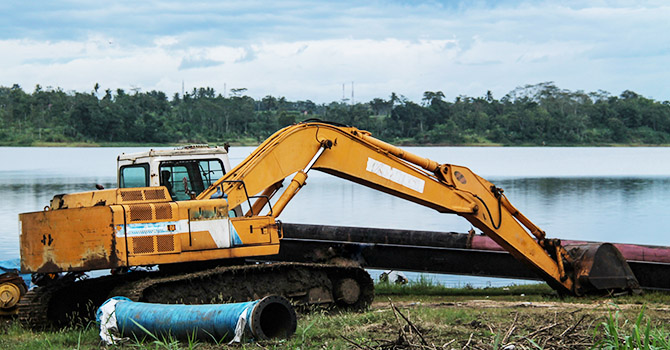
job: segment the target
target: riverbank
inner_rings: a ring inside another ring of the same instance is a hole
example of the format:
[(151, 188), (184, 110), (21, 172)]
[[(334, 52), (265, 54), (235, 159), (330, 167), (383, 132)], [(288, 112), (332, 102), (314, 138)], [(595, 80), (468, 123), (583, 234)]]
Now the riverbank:
[[(666, 344), (655, 348), (668, 349), (668, 335), (667, 325), (670, 321), (670, 294), (650, 293), (640, 296), (629, 296), (614, 298), (559, 298), (545, 285), (516, 286), (500, 288), (454, 289), (433, 285), (424, 281), (406, 286), (377, 286), (378, 293), (371, 308), (367, 312), (333, 314), (318, 312), (300, 315), (296, 334), (291, 339), (228, 346), (222, 340), (181, 342), (168, 338), (147, 336), (143, 339), (134, 339), (118, 346), (106, 347), (110, 349), (241, 349), (435, 349), (550, 349), (590, 349), (614, 340), (612, 332), (616, 331), (619, 342), (639, 331), (642, 343), (652, 339), (665, 340)], [(101, 349), (97, 326), (91, 323), (55, 331), (38, 332), (27, 330), (16, 324), (6, 322), (0, 329), (0, 348), (11, 350), (44, 348), (53, 349)]]

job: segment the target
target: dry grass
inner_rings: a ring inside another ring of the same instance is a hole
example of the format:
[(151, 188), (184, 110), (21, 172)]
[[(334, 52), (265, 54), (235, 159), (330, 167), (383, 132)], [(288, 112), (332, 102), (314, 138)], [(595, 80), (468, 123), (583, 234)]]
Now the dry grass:
[[(297, 332), (291, 339), (229, 346), (207, 342), (178, 342), (171, 339), (151, 340), (110, 347), (110, 349), (290, 349), (356, 349), (377, 350), (400, 349), (590, 349), (596, 347), (619, 349), (611, 344), (624, 344), (626, 338), (634, 339), (636, 332), (644, 339), (646, 328), (655, 338), (669, 337), (663, 326), (670, 322), (670, 303), (665, 295), (650, 294), (643, 296), (609, 299), (575, 299), (561, 300), (553, 297), (517, 294), (500, 296), (430, 295), (401, 296), (387, 295), (379, 296), (368, 312), (335, 314), (315, 313), (300, 315)], [(49, 332), (34, 332), (26, 330), (17, 325), (5, 324), (0, 330), (0, 349), (100, 349), (101, 345), (94, 325)], [(618, 338), (611, 336), (614, 330)], [(645, 347), (652, 350), (660, 347)]]

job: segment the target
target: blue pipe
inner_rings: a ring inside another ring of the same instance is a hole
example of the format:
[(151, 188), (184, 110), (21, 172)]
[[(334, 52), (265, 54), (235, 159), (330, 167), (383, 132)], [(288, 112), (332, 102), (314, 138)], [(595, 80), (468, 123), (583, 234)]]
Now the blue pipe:
[(103, 306), (112, 300), (116, 300), (115, 309), (116, 323), (119, 333), (125, 337), (133, 335), (139, 339), (149, 336), (146, 331), (158, 337), (168, 335), (178, 339), (220, 340), (228, 340), (234, 338), (237, 324), (244, 315), (247, 322), (243, 330), (244, 335), (259, 340), (274, 338), (289, 338), (296, 330), (296, 314), (289, 302), (285, 298), (278, 296), (269, 296), (259, 300), (249, 302), (226, 304), (192, 305), (155, 304), (139, 302), (134, 302), (127, 298), (117, 297), (108, 300), (98, 309), (97, 318), (101, 321), (101, 310)]

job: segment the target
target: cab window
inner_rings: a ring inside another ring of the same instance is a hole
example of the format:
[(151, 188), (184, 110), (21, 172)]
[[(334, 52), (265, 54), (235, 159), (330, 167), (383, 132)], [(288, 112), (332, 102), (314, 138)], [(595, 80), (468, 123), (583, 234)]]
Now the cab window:
[(160, 167), (161, 185), (167, 187), (172, 199), (177, 201), (190, 199), (189, 193), (192, 191), (193, 187), (192, 171), (190, 174), (187, 166), (170, 163)]
[(221, 161), (217, 160), (199, 160), (199, 167), (204, 183), (204, 188), (208, 188), (213, 183), (224, 175), (224, 172)]
[(209, 160), (186, 160), (161, 162), (160, 167), (160, 185), (167, 187), (173, 200), (186, 200), (191, 199), (191, 196), (196, 196), (207, 188), (214, 182), (224, 175), (224, 171), (221, 161), (214, 159)]
[(120, 170), (120, 181), (119, 188), (145, 187), (149, 186), (149, 164), (137, 164), (135, 165), (123, 166)]

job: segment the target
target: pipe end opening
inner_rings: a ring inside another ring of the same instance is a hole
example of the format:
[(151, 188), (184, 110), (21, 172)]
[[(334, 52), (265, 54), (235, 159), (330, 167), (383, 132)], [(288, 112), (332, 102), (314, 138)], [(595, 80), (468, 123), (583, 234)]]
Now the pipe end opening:
[(250, 323), (252, 332), (256, 339), (263, 340), (278, 338), (289, 338), (295, 333), (297, 325), (297, 319), (296, 312), (287, 299), (283, 297), (274, 295), (265, 297), (256, 305), (252, 311)]

